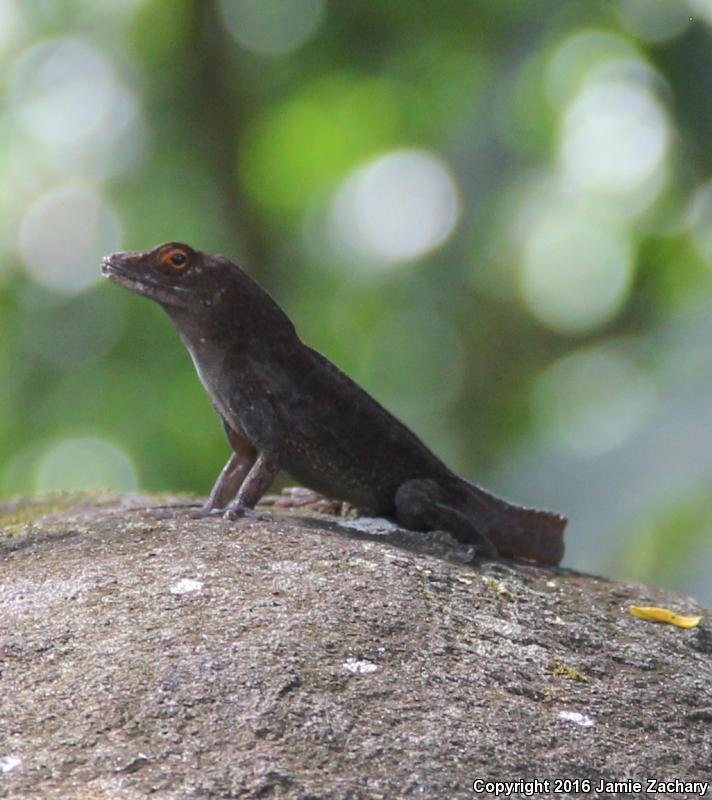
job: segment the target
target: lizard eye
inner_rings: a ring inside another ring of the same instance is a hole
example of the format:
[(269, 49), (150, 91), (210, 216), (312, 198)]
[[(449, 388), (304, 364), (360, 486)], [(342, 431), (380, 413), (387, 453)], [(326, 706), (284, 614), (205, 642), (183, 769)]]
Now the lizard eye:
[(188, 256), (181, 250), (175, 249), (168, 252), (162, 256), (161, 261), (163, 264), (168, 265), (178, 269), (184, 269), (188, 264)]

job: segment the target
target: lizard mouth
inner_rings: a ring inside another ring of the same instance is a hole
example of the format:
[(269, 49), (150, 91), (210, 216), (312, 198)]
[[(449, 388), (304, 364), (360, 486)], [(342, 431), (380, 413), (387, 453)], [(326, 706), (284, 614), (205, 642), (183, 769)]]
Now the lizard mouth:
[(169, 286), (152, 277), (144, 274), (136, 275), (119, 260), (114, 256), (106, 256), (102, 258), (101, 273), (110, 280), (136, 293), (170, 305), (184, 305), (181, 295), (188, 293), (187, 287), (175, 286)]
[(106, 256), (102, 258), (101, 271), (102, 275), (118, 283), (125, 284), (138, 282), (138, 280), (129, 275), (120, 265), (113, 261), (111, 256)]

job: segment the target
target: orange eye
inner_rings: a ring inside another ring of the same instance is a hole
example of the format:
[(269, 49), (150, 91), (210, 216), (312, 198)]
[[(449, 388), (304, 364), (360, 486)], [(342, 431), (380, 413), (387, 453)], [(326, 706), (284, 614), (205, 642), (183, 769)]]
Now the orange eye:
[(177, 269), (182, 269), (188, 266), (188, 259), (186, 255), (182, 250), (174, 249), (162, 256), (161, 261), (164, 265), (169, 265)]

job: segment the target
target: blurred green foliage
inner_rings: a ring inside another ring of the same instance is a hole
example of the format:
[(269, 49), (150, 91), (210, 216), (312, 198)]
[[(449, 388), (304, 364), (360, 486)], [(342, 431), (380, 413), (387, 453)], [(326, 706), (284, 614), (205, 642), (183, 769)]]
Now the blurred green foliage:
[(305, 340), (329, 356), (418, 432), (434, 450), (465, 475), (520, 501), (562, 509), (571, 516), (568, 563), (581, 568), (667, 583), (712, 599), (707, 577), (712, 561), (706, 497), (712, 480), (712, 356), (709, 351), (712, 245), (711, 121), (712, 9), (711, 0), (499, 0), (379, 3), (374, 0), (109, 0), (0, 0), (0, 445), (2, 494), (107, 484), (114, 488), (207, 492), (228, 452), (218, 422), (169, 321), (158, 307), (99, 280), (99, 257), (114, 249), (143, 249), (173, 238), (231, 256), (268, 287), (291, 315)]

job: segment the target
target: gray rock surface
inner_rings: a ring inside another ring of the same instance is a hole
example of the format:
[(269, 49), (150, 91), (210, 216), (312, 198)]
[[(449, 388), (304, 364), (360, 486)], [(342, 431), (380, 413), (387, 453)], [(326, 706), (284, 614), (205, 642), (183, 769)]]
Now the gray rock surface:
[[(616, 796), (593, 787), (600, 781), (707, 781), (712, 775), (712, 636), (708, 619), (691, 631), (642, 621), (626, 613), (630, 604), (667, 606), (684, 613), (707, 613), (692, 601), (646, 587), (614, 583), (573, 572), (502, 562), (469, 562), (469, 553), (442, 534), (408, 534), (382, 522), (339, 518), (307, 508), (274, 510), (274, 520), (191, 519), (184, 511), (149, 508), (169, 498), (72, 496), (17, 501), (0, 507), (0, 798), (97, 798), (457, 798), (495, 796), (472, 791), (472, 781), (547, 780), (533, 796), (573, 797), (576, 785), (554, 784), (559, 779), (593, 782), (581, 797)], [(695, 797), (695, 789), (679, 785), (646, 795), (645, 786), (620, 797)], [(510, 796), (527, 796), (523, 785)]]

